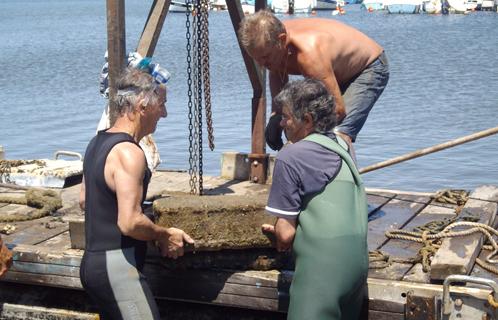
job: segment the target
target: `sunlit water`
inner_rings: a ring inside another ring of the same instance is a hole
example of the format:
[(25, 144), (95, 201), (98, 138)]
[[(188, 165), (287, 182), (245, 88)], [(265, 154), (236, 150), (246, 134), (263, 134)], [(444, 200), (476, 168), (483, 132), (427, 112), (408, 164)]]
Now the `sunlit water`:
[[(359, 5), (346, 6), (346, 15), (332, 17), (329, 12), (319, 12), (318, 16), (340, 20), (360, 29), (380, 43), (385, 49), (390, 60), (391, 75), (388, 87), (375, 106), (357, 140), (356, 147), (360, 167), (498, 125), (498, 13), (478, 12), (467, 15), (392, 15), (382, 12), (370, 13), (360, 10)], [(1, 0), (0, 5), (0, 144), (4, 146), (7, 159), (50, 158), (56, 150), (69, 150), (83, 153), (89, 140), (93, 135), (106, 101), (98, 94), (98, 76), (106, 47), (105, 0), (68, 0)], [(212, 96), (216, 149), (212, 152), (204, 145), (204, 174), (219, 175), (221, 153), (229, 150), (250, 151), (250, 106), (252, 91), (229, 16), (227, 12), (212, 12), (210, 17)], [(430, 191), (448, 187), (473, 189), (480, 184), (498, 184), (498, 135), (363, 175), (367, 186), (407, 190)], [(167, 17), (153, 60), (166, 66), (173, 75), (169, 88), (168, 117), (160, 122), (155, 136), (160, 150), (164, 168), (188, 169), (188, 156), (185, 15), (171, 12)], [(128, 0), (126, 4), (127, 50), (134, 50), (146, 19), (152, 1)]]

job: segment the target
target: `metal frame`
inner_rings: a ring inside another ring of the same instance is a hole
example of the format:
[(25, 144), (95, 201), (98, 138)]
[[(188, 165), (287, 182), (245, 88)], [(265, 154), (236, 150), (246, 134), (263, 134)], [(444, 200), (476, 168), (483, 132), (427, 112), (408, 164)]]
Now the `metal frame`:
[[(253, 90), (252, 106), (251, 151), (249, 157), (251, 164), (250, 180), (256, 183), (266, 184), (267, 177), (268, 157), (264, 135), (266, 120), (266, 70), (258, 65), (245, 51), (240, 44), (239, 39), (239, 45)], [(116, 91), (115, 80), (125, 67), (126, 46), (125, 39), (125, 0), (107, 0), (107, 22), (108, 44), (109, 79), (111, 125), (116, 120), (116, 107), (113, 102)], [(136, 51), (143, 56), (152, 57), (164, 23), (171, 1), (167, 0), (154, 0)], [(233, 26), (238, 40), (238, 33), (239, 25), (244, 16), (240, 0), (230, 0), (226, 2)], [(266, 8), (266, 0), (255, 0), (255, 10), (261, 10)]]

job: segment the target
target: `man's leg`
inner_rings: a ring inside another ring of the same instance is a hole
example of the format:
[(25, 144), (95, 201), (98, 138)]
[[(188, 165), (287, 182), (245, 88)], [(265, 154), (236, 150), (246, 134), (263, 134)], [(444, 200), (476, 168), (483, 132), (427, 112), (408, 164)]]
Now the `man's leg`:
[(366, 121), (368, 114), (388, 83), (389, 75), (389, 66), (385, 54), (383, 54), (370, 65), (359, 75), (352, 81), (344, 92), (343, 96), (346, 112), (346, 116), (341, 124), (335, 128), (335, 132), (340, 133), (349, 137), (346, 141), (353, 143)]

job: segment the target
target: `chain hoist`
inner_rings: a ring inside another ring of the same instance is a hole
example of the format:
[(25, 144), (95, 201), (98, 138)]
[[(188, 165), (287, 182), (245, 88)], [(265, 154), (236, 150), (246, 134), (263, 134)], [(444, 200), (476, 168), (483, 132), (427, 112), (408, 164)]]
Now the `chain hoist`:
[(190, 185), (191, 193), (202, 195), (203, 191), (203, 143), (202, 112), (203, 92), (204, 97), (209, 145), (210, 149), (214, 149), (210, 88), (209, 55), (209, 47), (208, 16), (209, 4), (208, 0), (186, 0), (185, 4), (187, 8), (186, 16), (187, 59), (188, 87), (188, 104), (189, 134), (189, 165)]
[(185, 0), (186, 10), (186, 38), (187, 42), (186, 46), (187, 56), (187, 76), (188, 98), (188, 117), (189, 123), (188, 127), (189, 131), (189, 174), (190, 178), (189, 183), (191, 191), (193, 194), (197, 193), (197, 161), (194, 161), (194, 145), (194, 117), (193, 113), (192, 90), (193, 81), (192, 80), (192, 55), (191, 57), (192, 48), (191, 43), (192, 39), (191, 30), (190, 13), (191, 15), (192, 2), (189, 0)]
[(207, 128), (208, 138), (208, 144), (211, 151), (215, 150), (214, 149), (214, 139), (212, 119), (210, 87), (210, 70), (209, 47), (209, 10), (209, 4), (208, 0), (201, 0), (202, 43), (202, 52), (203, 64), (202, 62), (203, 71), (202, 69), (204, 88), (204, 94), (205, 108)]

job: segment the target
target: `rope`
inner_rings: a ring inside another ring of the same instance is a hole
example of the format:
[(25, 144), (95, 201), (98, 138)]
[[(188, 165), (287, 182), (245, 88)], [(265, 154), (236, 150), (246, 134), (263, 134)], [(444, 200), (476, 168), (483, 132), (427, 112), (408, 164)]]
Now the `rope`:
[(35, 189), (31, 188), (26, 191), (24, 197), (0, 196), (0, 203), (15, 204), (26, 205), (30, 207), (37, 208), (34, 212), (28, 215), (0, 215), (0, 222), (7, 222), (24, 221), (36, 219), (43, 217), (57, 210), (62, 207), (62, 200), (59, 194), (52, 190)]
[[(493, 236), (498, 236), (498, 231), (488, 225), (481, 223), (466, 221), (456, 221), (447, 226), (441, 231), (434, 234), (430, 234), (429, 231), (419, 232), (397, 229), (399, 230), (389, 230), (385, 232), (386, 238), (412, 241), (420, 243), (424, 243), (424, 247), (419, 252), (423, 258), (422, 264), (423, 262), (424, 271), (429, 270), (430, 264), (430, 256), (436, 252), (437, 246), (433, 242), (444, 238), (466, 236), (479, 232), (485, 235), (491, 246), (483, 246), (483, 248), (487, 249), (491, 248), (492, 252), (487, 256), (485, 262), (478, 258), (476, 261), (479, 265), (488, 271), (498, 274), (498, 269), (493, 266), (487, 265), (487, 263), (494, 264), (498, 263), (498, 260), (492, 260), (491, 258), (498, 254), (498, 245)], [(466, 226), (471, 228), (459, 231), (450, 231), (453, 229), (460, 226)]]
[(495, 308), (494, 309), (498, 308), (498, 303), (494, 298), (493, 294), (491, 293), (490, 293), (487, 300), (491, 307)]
[(436, 202), (443, 203), (452, 204), (460, 206), (465, 204), (467, 201), (469, 197), (469, 192), (465, 190), (453, 190), (448, 189), (444, 190), (438, 191), (434, 197)]

